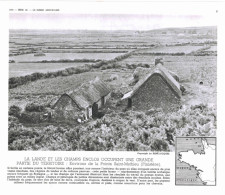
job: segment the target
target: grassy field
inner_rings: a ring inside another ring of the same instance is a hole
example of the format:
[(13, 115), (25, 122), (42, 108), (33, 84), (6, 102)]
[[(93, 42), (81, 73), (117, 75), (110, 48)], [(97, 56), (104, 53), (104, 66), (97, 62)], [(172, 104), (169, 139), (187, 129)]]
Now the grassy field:
[(211, 46), (210, 48), (205, 51), (217, 51), (217, 46)]
[(197, 82), (202, 81), (206, 83), (207, 85), (216, 83), (217, 67), (217, 60), (216, 56), (168, 56), (170, 55), (162, 56), (157, 56), (143, 55), (139, 54), (141, 55), (133, 55), (126, 59), (118, 63), (125, 67), (127, 63), (128, 64), (149, 64), (151, 68), (152, 67), (153, 67), (155, 62), (155, 58), (162, 57), (164, 62), (164, 66), (170, 70), (173, 71), (179, 75), (181, 80), (186, 80), (192, 82)]
[(136, 48), (132, 47), (134, 48), (130, 47), (126, 48), (127, 47), (114, 47), (110, 46), (106, 47), (100, 46), (84, 46), (86, 47), (81, 46), (83, 47), (73, 48), (75, 47), (66, 49), (52, 47), (54, 48), (50, 48), (42, 51), (45, 53), (72, 53), (76, 55), (78, 52), (78, 54), (85, 53), (101, 53), (109, 53), (107, 54), (114, 53), (126, 53)]
[[(47, 51), (49, 48), (54, 49), (60, 48), (63, 49), (65, 48), (70, 49), (77, 48), (81, 48), (85, 49), (89, 47), (100, 47), (105, 49), (115, 47), (122, 49), (126, 48), (127, 49), (141, 48), (152, 45), (168, 45), (188, 43), (193, 43), (199, 44), (208, 41), (216, 40), (216, 27), (206, 27), (204, 28), (197, 28), (195, 29), (198, 34), (193, 34), (193, 29), (188, 28), (184, 29), (161, 29), (150, 31), (89, 31), (57, 30), (53, 31), (47, 30), (10, 30), (10, 41), (9, 46), (10, 54), (16, 53), (20, 53), (25, 50), (29, 51), (41, 49)], [(179, 35), (183, 34), (183, 36)]]
[(48, 72), (54, 72), (60, 70), (64, 70), (65, 68), (74, 67), (78, 67), (82, 66), (86, 64), (91, 64), (93, 63), (73, 62), (71, 63), (10, 63), (9, 66), (9, 77), (14, 77), (23, 76), (31, 74), (35, 72), (47, 73)]
[(204, 46), (200, 46), (196, 45), (197, 46), (191, 45), (185, 45), (183, 46), (164, 46), (148, 49), (144, 49), (138, 52), (138, 53), (142, 54), (141, 53), (151, 54), (152, 53), (165, 53), (169, 54), (178, 53), (183, 53), (188, 54), (190, 53), (198, 50), (204, 48)]
[(62, 60), (66, 59), (71, 60), (80, 60), (84, 59), (91, 60), (110, 60), (116, 58), (116, 57), (125, 54), (123, 53), (90, 53), (84, 52), (86, 53), (48, 53), (44, 54), (47, 56), (34, 56), (34, 54), (26, 54), (14, 56), (10, 56), (8, 60), (13, 60), (16, 62), (14, 63), (9, 63), (9, 77), (14, 77), (23, 76), (34, 73), (35, 72), (39, 72), (43, 73), (52, 72), (65, 69), (65, 68), (82, 66), (86, 64), (92, 64), (94, 63), (82, 62), (56, 62), (52, 63), (48, 62), (42, 63), (34, 63), (34, 62), (46, 60), (50, 61), (53, 60), (57, 61), (58, 60)]
[(17, 62), (30, 62), (35, 61), (52, 60), (71, 59), (69, 60), (80, 59), (91, 59), (98, 60), (96, 59), (105, 60), (109, 60), (114, 58), (118, 56), (118, 55), (122, 55), (124, 53), (90, 53), (86, 52), (84, 53), (46, 53), (45, 56), (34, 56), (34, 54), (27, 54), (15, 56), (11, 56), (9, 59), (9, 60), (13, 60)]
[[(12, 94), (44, 94), (49, 95), (47, 94), (59, 95), (66, 91), (70, 89), (75, 89), (81, 85), (81, 84), (92, 80), (97, 76), (103, 80), (107, 82), (108, 79), (110, 79), (111, 75), (117, 75), (119, 76), (117, 80), (118, 85), (121, 85), (122, 80), (119, 80), (124, 77), (129, 77), (133, 74), (129, 71), (123, 72), (117, 72), (114, 70), (110, 70), (112, 71), (104, 71), (90, 72), (78, 74), (73, 75), (65, 77), (59, 77), (47, 79), (42, 79), (25, 85), (19, 86), (13, 89), (8, 90)], [(116, 88), (118, 86), (113, 82), (113, 80), (111, 84), (112, 88)]]

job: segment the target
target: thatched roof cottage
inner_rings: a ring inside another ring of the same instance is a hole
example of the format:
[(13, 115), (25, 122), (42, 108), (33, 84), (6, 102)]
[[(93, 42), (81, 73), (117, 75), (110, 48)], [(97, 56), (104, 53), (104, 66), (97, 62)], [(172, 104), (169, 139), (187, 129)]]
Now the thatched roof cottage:
[(180, 89), (180, 85), (169, 72), (167, 69), (160, 64), (158, 64), (154, 70), (146, 76), (140, 80), (138, 82), (134, 87), (133, 90), (123, 96), (122, 100), (127, 99), (127, 106), (134, 109), (141, 110), (148, 110), (154, 108), (162, 108), (165, 110), (169, 110), (173, 107), (175, 106), (176, 108), (177, 104), (179, 104), (182, 94), (181, 90)]
[(90, 118), (94, 118), (98, 116), (98, 109), (105, 105), (106, 101), (110, 96), (110, 90), (108, 86), (101, 80), (97, 77), (95, 79), (89, 83), (84, 84), (76, 90), (73, 90), (63, 94), (54, 105), (53, 107), (54, 111), (53, 117), (60, 120), (72, 120), (70, 119), (78, 120), (76, 119), (84, 120)]

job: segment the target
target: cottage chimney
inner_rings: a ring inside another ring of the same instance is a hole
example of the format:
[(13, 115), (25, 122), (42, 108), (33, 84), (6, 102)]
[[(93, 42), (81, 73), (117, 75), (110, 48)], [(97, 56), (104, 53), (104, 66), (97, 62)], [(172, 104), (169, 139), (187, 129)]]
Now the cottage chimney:
[(163, 65), (163, 58), (156, 58), (155, 61), (155, 66), (157, 66), (159, 64)]

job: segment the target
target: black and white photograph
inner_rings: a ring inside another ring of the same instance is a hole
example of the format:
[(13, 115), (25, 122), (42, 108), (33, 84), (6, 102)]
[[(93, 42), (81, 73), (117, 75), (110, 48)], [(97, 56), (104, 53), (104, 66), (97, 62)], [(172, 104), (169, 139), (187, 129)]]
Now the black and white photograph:
[(53, 12), (33, 12), (28, 10), (27, 12), (12, 11), (9, 15), (9, 36), (8, 113), (8, 150), (47, 151), (175, 151), (175, 137), (199, 136), (204, 137), (215, 137), (217, 128), (217, 26), (213, 21), (211, 16), (198, 14), (189, 14), (180, 15), (159, 13), (155, 14), (84, 14)]

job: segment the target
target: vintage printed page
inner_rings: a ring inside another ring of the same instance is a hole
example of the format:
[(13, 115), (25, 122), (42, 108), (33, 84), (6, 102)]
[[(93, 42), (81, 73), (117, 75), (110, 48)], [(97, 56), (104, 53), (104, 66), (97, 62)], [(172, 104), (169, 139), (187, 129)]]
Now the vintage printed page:
[(170, 193), (179, 194), (221, 194), (225, 193), (224, 182), (224, 127), (223, 122), (224, 106), (224, 25), (225, 1), (140, 1), (44, 1), (8, 1), (0, 3), (1, 25), (1, 62), (2, 66), (1, 87), (1, 156), (1, 194), (48, 194), (77, 193), (88, 194), (103, 193), (148, 194), (156, 192), (160, 194)]

